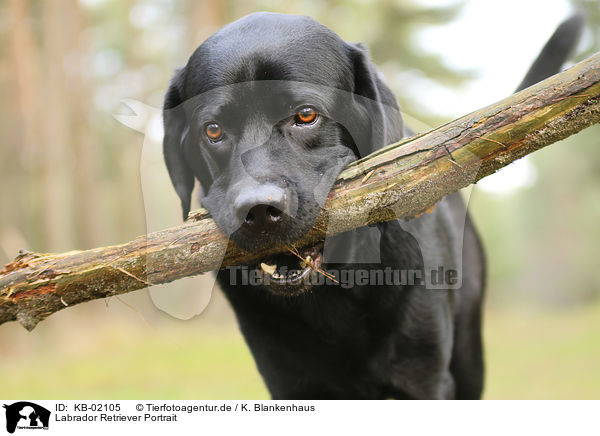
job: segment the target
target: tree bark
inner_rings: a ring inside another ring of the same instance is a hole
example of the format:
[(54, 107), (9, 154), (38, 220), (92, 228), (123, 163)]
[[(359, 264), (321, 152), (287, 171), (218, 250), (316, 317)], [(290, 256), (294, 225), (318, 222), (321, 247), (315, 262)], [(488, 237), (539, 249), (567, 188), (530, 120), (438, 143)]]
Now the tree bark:
[[(325, 237), (369, 224), (398, 218), (409, 219), (429, 210), (443, 197), (473, 183), (515, 160), (577, 132), (600, 121), (600, 52), (569, 69), (525, 90), (438, 128), (391, 145), (349, 165), (339, 176), (313, 229), (293, 245), (300, 247), (315, 243)], [(142, 236), (126, 244), (60, 254), (21, 253), (0, 272), (0, 323), (16, 320), (29, 330), (46, 317), (59, 310), (82, 302), (119, 294), (232, 265), (253, 263), (269, 255), (286, 250), (286, 246), (274, 246), (260, 252), (249, 253), (231, 244), (204, 210), (193, 212), (185, 223), (176, 227)]]

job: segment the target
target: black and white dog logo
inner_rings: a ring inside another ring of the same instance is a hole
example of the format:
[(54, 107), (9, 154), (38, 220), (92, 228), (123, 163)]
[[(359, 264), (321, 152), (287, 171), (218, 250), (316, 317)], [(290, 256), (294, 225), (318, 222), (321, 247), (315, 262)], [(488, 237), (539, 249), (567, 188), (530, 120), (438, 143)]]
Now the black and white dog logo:
[(2, 405), (6, 410), (6, 428), (9, 433), (14, 433), (16, 429), (48, 429), (49, 421), (51, 412), (47, 409), (34, 403), (25, 401), (21, 401), (8, 405)]

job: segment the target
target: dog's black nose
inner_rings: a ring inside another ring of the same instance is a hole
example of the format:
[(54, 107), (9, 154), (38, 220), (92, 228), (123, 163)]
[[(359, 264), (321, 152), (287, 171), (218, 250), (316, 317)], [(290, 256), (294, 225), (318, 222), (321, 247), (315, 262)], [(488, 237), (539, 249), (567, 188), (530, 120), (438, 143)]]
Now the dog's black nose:
[(281, 220), (281, 216), (283, 212), (279, 209), (273, 206), (261, 204), (250, 209), (244, 221), (245, 223), (251, 230), (263, 233), (270, 230)]
[(285, 191), (277, 186), (268, 184), (260, 186), (257, 188), (242, 190), (235, 202), (234, 206), (239, 222), (251, 230), (258, 233), (266, 233), (275, 230), (280, 222), (284, 213), (288, 212), (288, 199)]

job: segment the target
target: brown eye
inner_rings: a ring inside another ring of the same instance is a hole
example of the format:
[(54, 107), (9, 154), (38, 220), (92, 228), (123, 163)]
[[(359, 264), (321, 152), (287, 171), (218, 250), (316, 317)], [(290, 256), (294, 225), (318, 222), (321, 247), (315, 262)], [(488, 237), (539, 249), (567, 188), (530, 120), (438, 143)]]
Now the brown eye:
[(315, 122), (318, 116), (318, 112), (314, 108), (309, 106), (301, 107), (296, 114), (296, 124), (310, 124)]
[(208, 138), (212, 141), (217, 141), (221, 139), (223, 135), (223, 130), (220, 124), (216, 123), (209, 123), (211, 124), (207, 124), (205, 128), (205, 132)]

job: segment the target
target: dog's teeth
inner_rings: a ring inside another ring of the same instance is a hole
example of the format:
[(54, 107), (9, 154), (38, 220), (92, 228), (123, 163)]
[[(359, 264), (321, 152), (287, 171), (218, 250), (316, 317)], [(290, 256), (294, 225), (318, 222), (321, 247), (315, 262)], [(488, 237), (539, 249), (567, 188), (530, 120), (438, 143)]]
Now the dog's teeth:
[(312, 262), (312, 257), (309, 255), (307, 255), (306, 258), (301, 261), (300, 262), (300, 267), (303, 269), (307, 267), (307, 266), (311, 266)]
[(260, 265), (262, 271), (271, 275), (274, 275), (275, 270), (276, 272), (277, 266), (275, 265), (270, 265), (265, 263), (261, 263)]

